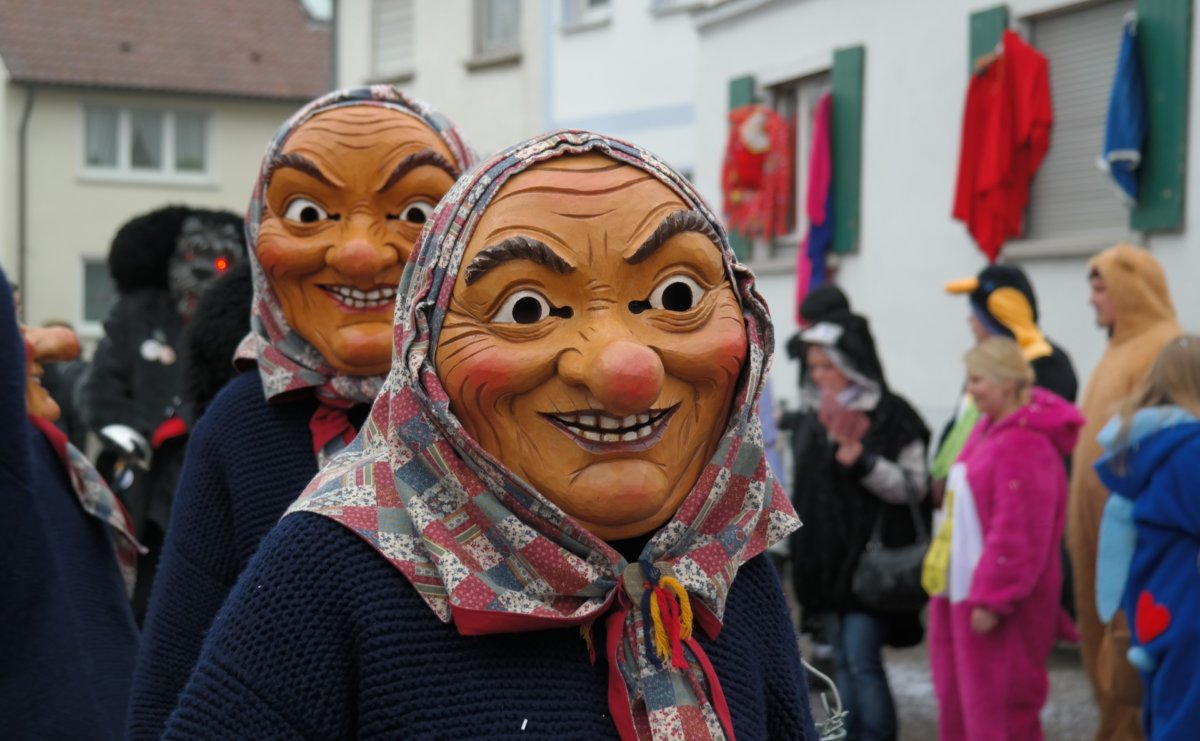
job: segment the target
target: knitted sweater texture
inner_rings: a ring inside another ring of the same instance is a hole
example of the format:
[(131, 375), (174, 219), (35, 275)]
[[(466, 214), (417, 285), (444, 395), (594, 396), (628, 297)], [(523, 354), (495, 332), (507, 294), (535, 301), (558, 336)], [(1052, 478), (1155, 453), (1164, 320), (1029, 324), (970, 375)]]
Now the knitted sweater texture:
[(195, 663), (212, 620), (261, 541), (318, 470), (308, 423), (317, 405), (313, 399), (278, 405), (266, 404), (258, 372), (246, 372), (233, 379), (208, 408), (190, 438), (146, 622), (135, 674), (128, 718), (128, 734), (131, 739), (157, 739)]
[[(372, 548), (342, 525), (317, 515), (299, 514), (286, 518), (268, 535), (214, 622), (197, 666), (165, 731), (168, 739), (400, 738), (577, 739), (615, 738), (616, 731), (608, 711), (608, 667), (601, 650), (594, 665), (577, 628), (471, 637), (460, 636), (453, 625), (441, 623), (407, 580)], [(790, 619), (775, 569), (761, 555), (740, 568), (728, 598), (725, 625), (717, 640), (700, 639), (721, 681), (738, 739), (815, 739), (803, 672)], [(597, 628), (596, 645), (603, 646), (603, 631)]]
[[(7, 550), (0, 576), (0, 739), (122, 739), (123, 719), (138, 643), (137, 630), (114, 553), (108, 525), (84, 512), (59, 458), (45, 436), (20, 417), (0, 436), (5, 442), (28, 443), (25, 449), (5, 444), (5, 456), (28, 456), (30, 477), (24, 485), (14, 486), (6, 464), (0, 478), (0, 535)], [(22, 398), (4, 400), (5, 413), (14, 408), (24, 415)]]

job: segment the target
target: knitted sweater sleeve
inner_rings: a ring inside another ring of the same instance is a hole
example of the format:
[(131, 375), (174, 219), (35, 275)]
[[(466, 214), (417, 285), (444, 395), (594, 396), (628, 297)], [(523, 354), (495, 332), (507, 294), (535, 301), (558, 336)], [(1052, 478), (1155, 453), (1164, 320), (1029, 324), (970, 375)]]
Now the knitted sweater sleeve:
[(164, 739), (219, 739), (356, 738), (357, 640), (353, 614), (354, 588), (361, 559), (347, 558), (346, 539), (355, 537), (339, 525), (314, 515), (303, 514), (284, 518), (263, 541), (215, 619), (196, 666), (165, 729)]
[(805, 671), (802, 664), (797, 637), (778, 574), (764, 554), (743, 567), (754, 565), (764, 575), (756, 577), (764, 582), (759, 586), (764, 602), (761, 617), (764, 622), (760, 629), (761, 646), (778, 646), (780, 650), (767, 650), (763, 674), (766, 685), (766, 739), (801, 739), (815, 741), (819, 738), (811, 711)]
[(1014, 433), (998, 441), (992, 480), (986, 484), (992, 489), (991, 517), (985, 526), (983, 551), (973, 577), (968, 601), (1002, 615), (1011, 614), (1020, 602), (1032, 593), (1052, 557), (1057, 557), (1060, 532), (1056, 532), (1056, 524), (1062, 522), (1057, 510), (1064, 505), (1066, 482), (1061, 460), (1053, 448), (1033, 433)]
[(201, 420), (191, 437), (172, 510), (172, 516), (143, 631), (143, 638), (135, 671), (128, 715), (128, 737), (133, 740), (158, 738), (195, 663), (211, 623), (236, 580), (238, 569), (228, 483), (220, 455), (218, 432), (209, 416)]

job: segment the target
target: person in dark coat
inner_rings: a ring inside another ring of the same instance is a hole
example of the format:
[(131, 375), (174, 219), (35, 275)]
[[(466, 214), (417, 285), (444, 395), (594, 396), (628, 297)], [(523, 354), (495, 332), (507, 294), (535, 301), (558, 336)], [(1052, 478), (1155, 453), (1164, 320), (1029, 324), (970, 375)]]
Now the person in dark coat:
[(801, 333), (806, 363), (801, 410), (785, 415), (781, 426), (792, 430), (794, 504), (804, 526), (791, 536), (794, 588), (803, 613), (819, 617), (824, 637), (834, 648), (835, 681), (847, 712), (849, 739), (895, 739), (898, 731), (896, 711), (882, 662), (881, 647), (916, 645), (924, 635), (918, 613), (873, 613), (861, 605), (851, 592), (851, 578), (879, 517), (885, 547), (916, 543), (917, 535), (908, 503), (910, 496), (918, 500), (921, 517), (928, 518), (926, 455), (930, 432), (909, 402), (888, 388), (866, 318), (835, 308)]
[(123, 720), (139, 638), (128, 599), (135, 575), (137, 546), (127, 514), (81, 452), (52, 424), (60, 409), (39, 381), (45, 362), (67, 362), (79, 351), (75, 334), (64, 328), (28, 328), (22, 343), (6, 278), (0, 270), (0, 451), (0, 535), (5, 547), (4, 565), (0, 570), (0, 739), (124, 739)]
[(181, 393), (183, 408), (189, 427), (202, 415), (224, 386), (238, 374), (232, 359), (249, 326), (253, 296), (253, 280), (249, 261), (241, 261), (211, 284), (202, 296), (181, 340)]
[(119, 296), (105, 323), (105, 334), (94, 353), (91, 367), (81, 382), (79, 403), (86, 422), (106, 446), (96, 464), (127, 506), (148, 553), (141, 560), (141, 580), (133, 599), (139, 622), (144, 615), (168, 520), (187, 424), (180, 409), (179, 338), (206, 285), (245, 255), (240, 217), (231, 212), (168, 206), (130, 220), (116, 233), (109, 255), (109, 268)]
[[(391, 332), (397, 283), (428, 214), (474, 157), (456, 129), (442, 114), (388, 85), (333, 91), (305, 105), (280, 128), (265, 154), (244, 226), (252, 246), (249, 277), (235, 274), (204, 297), (195, 325), (184, 340), (187, 365), (184, 384), (195, 401), (196, 426), (188, 441), (160, 571), (145, 624), (128, 717), (130, 739), (159, 739), (216, 614), (261, 540), (326, 460), (345, 446), (363, 420), (391, 362)], [(225, 375), (236, 361), (235, 377)]]

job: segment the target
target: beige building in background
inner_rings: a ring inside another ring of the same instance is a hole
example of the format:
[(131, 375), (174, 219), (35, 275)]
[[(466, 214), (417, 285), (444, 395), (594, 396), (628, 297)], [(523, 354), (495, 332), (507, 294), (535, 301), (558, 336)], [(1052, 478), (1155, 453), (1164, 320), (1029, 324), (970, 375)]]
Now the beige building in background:
[(543, 29), (551, 4), (538, 0), (336, 0), (335, 9), (337, 86), (341, 87), (388, 82), (428, 102), (455, 122), (478, 154), (485, 155), (543, 130)]
[(115, 13), (111, 5), (83, 0), (34, 1), (0, 0), (0, 226), (0, 263), (11, 280), (20, 282), (25, 321), (32, 324), (60, 318), (74, 323), (85, 340), (98, 338), (112, 296), (106, 261), (111, 237), (128, 218), (170, 204), (245, 211), (266, 143), (282, 122), (304, 102), (328, 90), (330, 76), (328, 27), (312, 20), (296, 0), (259, 0), (231, 5), (185, 0), (160, 4), (154, 13)]

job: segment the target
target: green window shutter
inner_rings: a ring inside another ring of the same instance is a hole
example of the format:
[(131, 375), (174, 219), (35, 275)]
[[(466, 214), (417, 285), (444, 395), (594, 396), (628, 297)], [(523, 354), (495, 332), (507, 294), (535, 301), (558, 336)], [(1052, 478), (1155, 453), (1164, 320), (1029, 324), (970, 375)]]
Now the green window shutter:
[(1148, 114), (1147, 138), (1139, 171), (1139, 198), (1130, 216), (1130, 227), (1137, 231), (1179, 231), (1183, 224), (1187, 145), (1187, 124), (1190, 58), (1191, 0), (1137, 0), (1138, 48), (1143, 68)]
[(864, 97), (863, 87), (865, 47), (859, 46), (834, 51), (831, 78), (832, 110), (832, 147), (833, 169), (832, 176), (834, 231), (832, 249), (833, 253), (847, 253), (855, 251), (858, 246), (860, 226), (860, 203), (862, 160), (862, 132)]
[[(729, 107), (730, 111), (742, 106), (751, 104), (755, 102), (755, 92), (756, 82), (754, 76), (746, 76), (733, 79), (729, 82)], [(728, 234), (731, 247), (740, 261), (744, 261), (749, 257), (750, 247), (750, 240), (745, 236), (731, 232)]]
[(1008, 27), (1009, 19), (1007, 6), (1001, 5), (992, 8), (976, 12), (970, 15), (968, 73), (973, 74), (975, 70), (974, 66), (975, 60), (988, 53), (994, 51), (1001, 40), (1004, 30)]

